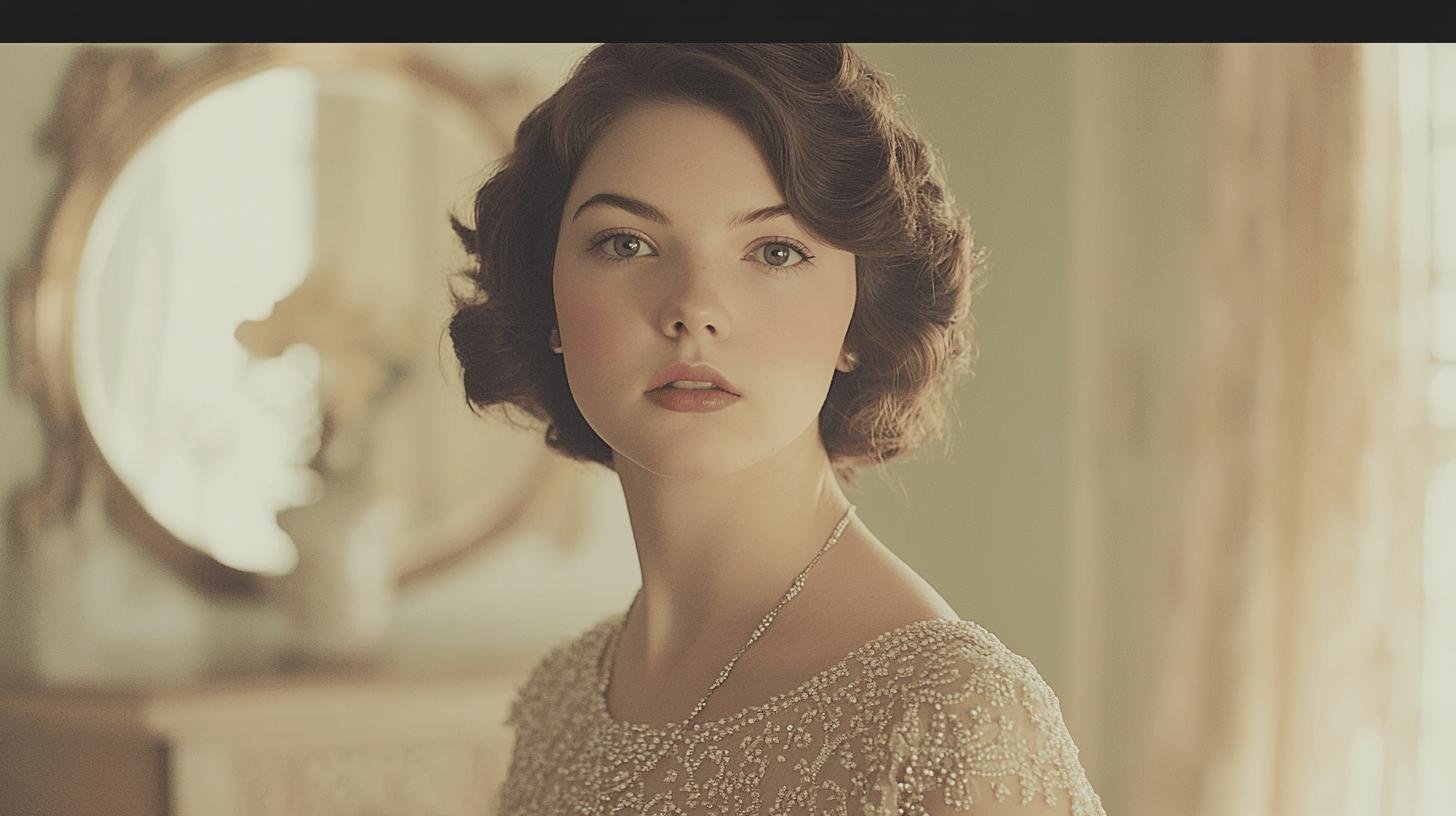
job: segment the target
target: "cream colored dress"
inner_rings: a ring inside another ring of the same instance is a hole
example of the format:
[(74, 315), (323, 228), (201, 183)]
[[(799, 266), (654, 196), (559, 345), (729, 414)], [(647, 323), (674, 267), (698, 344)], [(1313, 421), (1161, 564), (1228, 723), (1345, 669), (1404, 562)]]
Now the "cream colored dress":
[(924, 814), (925, 803), (939, 803), (942, 812), (967, 812), (977, 802), (1026, 803), (1025, 813), (1105, 816), (1101, 801), (1088, 782), (1054, 694), (1029, 661), (1006, 648), (992, 633), (967, 620), (928, 619), (886, 632), (792, 690), (724, 718), (694, 724), (654, 767), (645, 767), (666, 748), (670, 727), (618, 721), (609, 714), (605, 701), (611, 654), (626, 614), (620, 612), (555, 646), (539, 662), (512, 702), (507, 723), (516, 729), (514, 750), (500, 794), (500, 816), (565, 816), (569, 814), (733, 814), (817, 816), (821, 814)]

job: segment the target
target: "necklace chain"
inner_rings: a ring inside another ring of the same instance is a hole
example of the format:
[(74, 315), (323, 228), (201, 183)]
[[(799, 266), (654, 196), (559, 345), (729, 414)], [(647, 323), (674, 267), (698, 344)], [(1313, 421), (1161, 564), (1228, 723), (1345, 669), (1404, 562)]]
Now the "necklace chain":
[[(848, 523), (856, 505), (851, 504), (825, 543), (814, 557), (793, 581), (789, 589), (773, 609), (764, 618), (747, 642), (730, 660), (687, 718), (676, 726), (671, 739), (667, 740), (666, 749), (654, 759), (642, 772), (651, 771), (671, 749), (678, 739), (687, 732), (687, 727), (705, 707), (710, 697), (724, 682), (739, 659), (761, 636), (772, 623), (783, 606), (798, 595), (804, 584), (808, 573), (820, 559), (837, 541)], [(626, 615), (630, 614), (642, 592), (640, 588), (630, 604)], [(616, 645), (614, 641), (611, 656), (615, 657)], [(616, 634), (619, 640), (621, 632), (620, 628)], [(624, 629), (626, 618), (624, 614)]]

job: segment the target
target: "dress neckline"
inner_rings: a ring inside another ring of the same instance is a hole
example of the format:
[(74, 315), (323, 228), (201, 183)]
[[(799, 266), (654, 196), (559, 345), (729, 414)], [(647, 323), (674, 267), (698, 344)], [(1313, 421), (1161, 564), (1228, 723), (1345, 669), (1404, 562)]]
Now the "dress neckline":
[[(975, 625), (963, 619), (926, 618), (898, 626), (881, 633), (852, 650), (842, 658), (802, 682), (792, 689), (771, 696), (768, 700), (742, 708), (735, 712), (710, 721), (705, 720), (694, 723), (693, 732), (708, 731), (731, 723), (755, 713), (770, 713), (798, 698), (808, 689), (821, 684), (829, 677), (839, 672), (846, 664), (869, 653), (894, 636), (945, 626), (955, 628)], [(593, 696), (593, 708), (599, 718), (617, 727), (643, 733), (664, 734), (679, 729), (688, 718), (661, 725), (619, 719), (610, 713), (607, 703), (607, 695), (618, 642), (625, 624), (626, 614), (625, 610), (612, 623), (597, 651), (596, 692)]]

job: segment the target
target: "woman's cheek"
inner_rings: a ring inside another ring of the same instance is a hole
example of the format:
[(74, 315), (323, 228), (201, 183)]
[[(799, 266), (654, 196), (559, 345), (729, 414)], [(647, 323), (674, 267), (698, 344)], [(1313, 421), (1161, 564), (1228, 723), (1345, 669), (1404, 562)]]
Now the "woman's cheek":
[(609, 299), (589, 292), (564, 294), (557, 292), (557, 313), (562, 329), (563, 342), (574, 359), (590, 365), (592, 370), (605, 372), (612, 368), (607, 364), (616, 354), (616, 350), (623, 346), (619, 333), (623, 331), (621, 311), (613, 306)]
[(800, 365), (808, 369), (818, 369), (825, 359), (834, 360), (842, 340), (841, 321), (837, 315), (821, 309), (802, 309), (792, 315), (785, 315), (772, 323), (780, 329), (776, 332), (776, 345), (783, 350), (796, 350)]

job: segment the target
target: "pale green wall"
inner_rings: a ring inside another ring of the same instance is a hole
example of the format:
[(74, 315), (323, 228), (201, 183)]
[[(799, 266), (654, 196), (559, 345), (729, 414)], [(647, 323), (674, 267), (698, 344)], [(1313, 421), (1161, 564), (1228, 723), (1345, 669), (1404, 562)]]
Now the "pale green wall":
[(853, 47), (889, 74), (921, 129), (945, 158), (952, 190), (990, 254), (989, 280), (973, 310), (980, 353), (974, 375), (960, 384), (949, 458), (937, 448), (894, 470), (905, 490), (871, 483), (854, 497), (867, 524), (949, 600), (963, 617), (978, 621), (1035, 664), (1054, 689), (1062, 684), (1063, 556), (1066, 520), (1069, 269), (1070, 249), (1070, 50), (1066, 45), (863, 44)]

